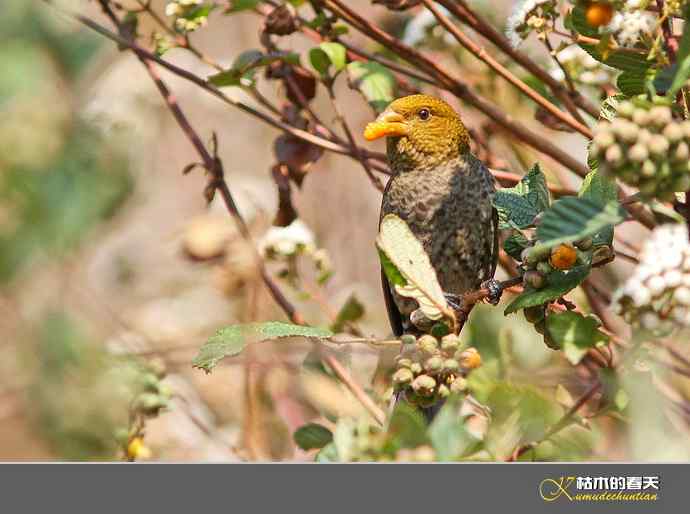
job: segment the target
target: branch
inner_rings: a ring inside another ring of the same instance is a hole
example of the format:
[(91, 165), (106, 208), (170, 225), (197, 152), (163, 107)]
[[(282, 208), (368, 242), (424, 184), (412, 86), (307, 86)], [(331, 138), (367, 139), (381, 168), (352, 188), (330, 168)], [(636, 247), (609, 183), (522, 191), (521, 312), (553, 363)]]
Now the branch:
[(438, 2), (460, 20), (490, 41), (511, 58), (549, 87), (557, 97), (565, 102), (570, 98), (582, 109), (596, 119), (599, 115), (599, 109), (578, 92), (568, 92), (565, 86), (555, 79), (545, 70), (524, 53), (513, 47), (509, 40), (500, 32), (470, 8), (464, 0), (438, 0)]
[(482, 97), (476, 94), (465, 84), (449, 75), (445, 70), (415, 49), (401, 42), (345, 5), (341, 0), (324, 0), (330, 9), (365, 35), (373, 39), (394, 52), (402, 58), (427, 72), (440, 82), (439, 86), (446, 89), (476, 108), (506, 130), (527, 144), (583, 177), (588, 173), (588, 168), (572, 156), (558, 148), (542, 136), (535, 133), (508, 115), (501, 109)]
[(431, 0), (422, 0), (427, 9), (431, 12), (441, 25), (466, 49), (523, 93), (548, 112), (561, 121), (589, 139), (592, 137), (592, 132), (587, 126), (563, 111), (517, 77), (508, 69), (495, 59), (451, 22), (436, 6)]
[[(133, 49), (137, 56), (144, 65), (155, 83), (174, 117), (196, 150), (203, 162), (204, 166), (211, 175), (212, 179), (209, 186), (220, 192), (227, 209), (236, 222), (241, 234), (254, 250), (262, 279), (269, 290), (274, 300), (295, 324), (305, 324), (304, 318), (288, 300), (277, 285), (271, 278), (266, 269), (263, 261), (258, 254), (247, 225), (237, 207), (224, 177), (222, 162), (217, 156), (214, 147), (214, 156), (208, 151), (180, 108), (167, 86), (159, 77), (153, 65), (145, 54)], [(336, 375), (379, 423), (383, 424), (385, 420), (385, 414), (353, 379), (342, 365), (331, 355), (323, 354), (323, 360), (333, 370)], [(120, 28), (120, 21), (110, 8), (108, 0), (98, 0), (104, 11), (117, 27)], [(217, 141), (214, 134), (214, 146)]]

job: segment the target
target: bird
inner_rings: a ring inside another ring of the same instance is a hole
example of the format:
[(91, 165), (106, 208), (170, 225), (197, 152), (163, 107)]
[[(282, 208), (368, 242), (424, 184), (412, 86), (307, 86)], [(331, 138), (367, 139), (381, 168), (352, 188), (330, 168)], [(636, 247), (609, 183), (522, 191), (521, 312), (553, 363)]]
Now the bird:
[[(492, 202), (495, 191), (493, 176), (483, 162), (471, 153), (470, 136), (458, 113), (446, 101), (424, 94), (416, 94), (395, 99), (365, 128), (364, 136), (369, 142), (386, 136), (388, 162), (392, 175), (384, 189), (379, 220), (392, 213), (405, 221), (428, 255), (449, 304), (465, 321), (473, 305), (463, 305), (462, 294), (484, 287), (488, 287), (490, 303), (497, 303), (501, 293), (500, 284), (494, 280), (498, 256), (498, 216)], [(395, 335), (418, 331), (409, 316), (418, 308), (416, 300), (400, 296), (391, 286), (382, 270), (381, 275), (384, 298), (391, 327)]]

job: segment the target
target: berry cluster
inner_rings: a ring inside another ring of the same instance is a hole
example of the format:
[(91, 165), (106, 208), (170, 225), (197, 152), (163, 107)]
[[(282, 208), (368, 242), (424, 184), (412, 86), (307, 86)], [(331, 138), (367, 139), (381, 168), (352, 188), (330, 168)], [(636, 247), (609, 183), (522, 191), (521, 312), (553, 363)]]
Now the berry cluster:
[(591, 238), (586, 238), (582, 240), (575, 242), (574, 245), (568, 244), (563, 244), (550, 248), (542, 246), (529, 246), (522, 251), (521, 260), (526, 271), (523, 276), (524, 285), (536, 289), (540, 289), (546, 285), (547, 281), (547, 277), (552, 271), (557, 270), (563, 271), (571, 269), (581, 258), (577, 250), (584, 252), (592, 249), (593, 243)]
[(690, 121), (677, 121), (673, 119), (671, 108), (666, 105), (635, 104), (631, 101), (622, 101), (617, 108), (617, 116), (610, 122), (601, 120), (596, 128), (590, 149), (591, 155), (598, 159), (601, 171), (639, 189), (641, 194), (647, 198), (656, 198), (668, 201), (674, 200), (674, 192), (685, 191), (690, 188)]
[(639, 256), (640, 261), (633, 274), (614, 297), (614, 308), (628, 323), (637, 323), (645, 329), (667, 332), (674, 328), (690, 327), (690, 244), (688, 240), (687, 227), (682, 224), (668, 224), (657, 227), (646, 242)]
[(454, 393), (464, 392), (467, 386), (465, 377), (471, 370), (481, 366), (481, 358), (479, 352), (473, 347), (463, 349), (457, 335), (451, 334), (443, 336), (440, 340), (429, 334), (423, 335), (417, 339), (414, 335), (406, 334), (403, 338), (404, 350), (396, 359), (396, 371), (393, 376), (394, 390), (404, 393), (405, 398), (409, 403), (423, 407), (428, 407)]

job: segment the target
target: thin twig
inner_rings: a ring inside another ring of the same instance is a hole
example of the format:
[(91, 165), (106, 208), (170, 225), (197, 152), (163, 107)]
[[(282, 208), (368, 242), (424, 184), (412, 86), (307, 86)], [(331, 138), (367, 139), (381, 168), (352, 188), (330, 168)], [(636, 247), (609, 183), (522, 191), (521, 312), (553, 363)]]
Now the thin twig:
[[(246, 223), (238, 209), (224, 177), (222, 162), (216, 155), (212, 155), (206, 148), (182, 111), (173, 95), (158, 75), (153, 65), (145, 54), (141, 54), (135, 50), (136, 55), (143, 63), (164, 98), (169, 109), (203, 161), (204, 166), (212, 176), (212, 180), (209, 186), (220, 192), (229, 212), (236, 222), (241, 234), (254, 249), (256, 248)], [(353, 379), (345, 368), (331, 354), (323, 354), (323, 360), (333, 370), (336, 375), (381, 425), (385, 420), (385, 414)], [(272, 279), (265, 268), (263, 261), (259, 256), (257, 263), (263, 280), (275, 301), (295, 324), (305, 324), (304, 318), (290, 302)], [(103, 9), (117, 27), (121, 27), (119, 20), (110, 8), (108, 0), (98, 0)]]
[(477, 44), (449, 20), (436, 6), (432, 0), (421, 0), (427, 9), (431, 12), (440, 24), (466, 49), (524, 94), (556, 118), (589, 139), (592, 137), (592, 132), (587, 126), (559, 108), (521, 80), (494, 58), (482, 47)]
[(330, 9), (349, 23), (360, 32), (390, 49), (410, 63), (419, 67), (439, 80), (439, 86), (450, 91), (458, 97), (476, 108), (490, 118), (498, 125), (538, 151), (548, 156), (583, 177), (588, 173), (588, 168), (579, 161), (553, 144), (543, 137), (531, 131), (525, 126), (508, 115), (500, 108), (472, 91), (466, 84), (453, 77), (437, 64), (415, 49), (403, 43), (357, 13), (340, 0), (324, 0)]

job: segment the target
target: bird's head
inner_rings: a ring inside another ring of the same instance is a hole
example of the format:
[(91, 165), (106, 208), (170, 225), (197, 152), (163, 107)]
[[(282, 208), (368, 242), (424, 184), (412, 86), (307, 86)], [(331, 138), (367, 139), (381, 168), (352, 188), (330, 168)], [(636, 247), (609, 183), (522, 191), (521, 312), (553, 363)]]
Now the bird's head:
[(386, 136), (389, 162), (395, 173), (412, 169), (429, 169), (465, 153), (469, 151), (469, 136), (459, 116), (450, 105), (439, 99), (426, 95), (418, 94), (400, 98), (390, 103), (374, 122), (368, 124), (364, 132), (364, 138), (370, 141)]

